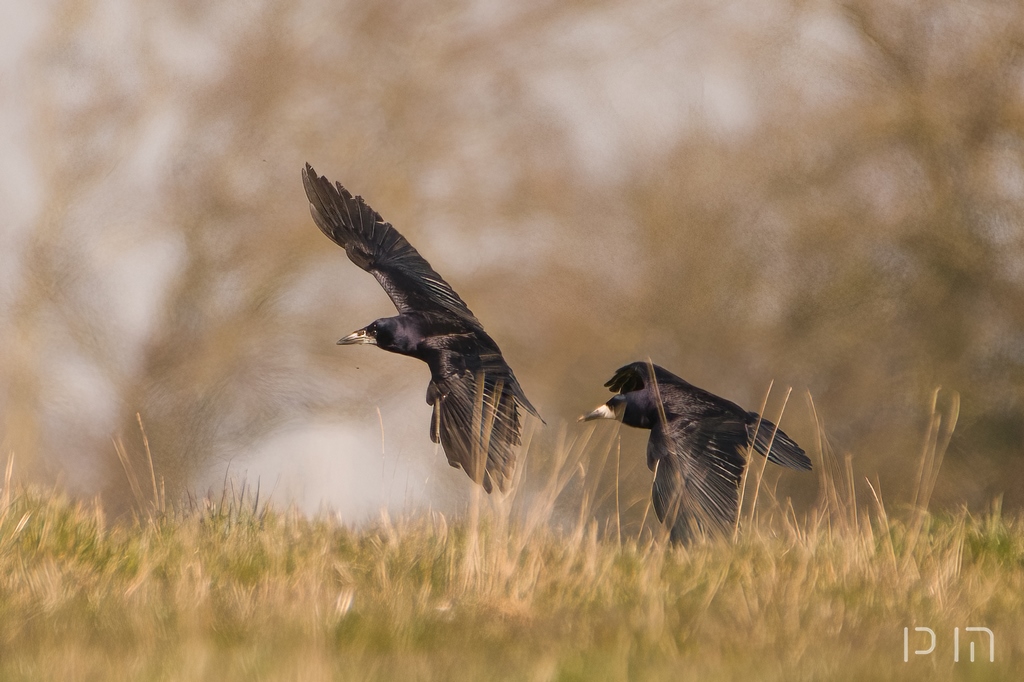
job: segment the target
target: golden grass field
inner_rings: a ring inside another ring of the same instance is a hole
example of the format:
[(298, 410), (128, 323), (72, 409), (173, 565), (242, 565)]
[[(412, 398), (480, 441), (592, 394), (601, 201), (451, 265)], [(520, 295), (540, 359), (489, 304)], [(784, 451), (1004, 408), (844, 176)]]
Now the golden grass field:
[[(944, 446), (937, 419), (921, 456), (915, 506), (888, 512), (879, 496), (859, 505), (832, 461), (817, 460), (820, 505), (803, 515), (765, 493), (742, 517), (734, 539), (707, 539), (686, 547), (671, 547), (657, 530), (626, 538), (616, 523), (592, 520), (585, 494), (577, 514), (554, 511), (577, 465), (565, 457), (547, 487), (527, 502), (473, 495), (464, 513), (448, 518), (438, 512), (349, 526), (327, 513), (312, 517), (262, 504), (246, 490), (174, 508), (161, 501), (155, 475), (144, 484), (125, 466), (140, 502), (133, 520), (110, 522), (99, 503), (73, 501), (61, 494), (12, 484), (10, 462), (0, 504), (0, 680), (646, 680), (1010, 680), (1024, 662), (1024, 519), (1002, 517), (998, 504), (981, 517), (962, 511), (930, 514), (925, 509)], [(910, 650), (928, 646), (919, 625), (935, 630), (935, 652), (903, 660), (904, 627), (910, 627)], [(994, 664), (980, 635), (966, 636), (967, 626), (988, 626), (996, 635)], [(953, 663), (953, 628), (960, 628), (960, 662)], [(977, 642), (976, 662), (969, 662), (969, 641)]]

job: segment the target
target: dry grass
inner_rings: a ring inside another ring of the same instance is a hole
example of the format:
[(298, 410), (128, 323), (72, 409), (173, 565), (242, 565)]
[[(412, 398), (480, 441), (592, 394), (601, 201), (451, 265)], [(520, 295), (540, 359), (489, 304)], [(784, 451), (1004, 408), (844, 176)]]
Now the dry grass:
[[(672, 548), (657, 533), (625, 538), (614, 521), (602, 527), (592, 520), (585, 484), (578, 514), (566, 522), (556, 509), (583, 456), (596, 454), (587, 428), (565, 446), (545, 488), (528, 501), (473, 496), (466, 513), (454, 519), (435, 514), (350, 527), (327, 515), (312, 518), (262, 505), (247, 490), (169, 510), (147, 503), (136, 478), (140, 509), (133, 523), (109, 523), (99, 503), (74, 502), (59, 494), (12, 486), (9, 464), (0, 504), (0, 679), (252, 680), (257, 679), (560, 679), (759, 679), (1009, 679), (1024, 657), (1024, 519), (1003, 519), (998, 506), (980, 518), (963, 512), (931, 515), (922, 506), (956, 414), (934, 412), (922, 455), (918, 505), (900, 513), (888, 513), (878, 493), (869, 505), (855, 505), (854, 488), (825, 446), (819, 457), (823, 500), (813, 513), (801, 516), (769, 494), (745, 517), (735, 538)], [(964, 638), (960, 663), (953, 663), (953, 628), (981, 625), (996, 632), (996, 661), (969, 662)], [(935, 653), (903, 661), (903, 627), (930, 626), (939, 638)], [(155, 477), (148, 482), (162, 506)]]

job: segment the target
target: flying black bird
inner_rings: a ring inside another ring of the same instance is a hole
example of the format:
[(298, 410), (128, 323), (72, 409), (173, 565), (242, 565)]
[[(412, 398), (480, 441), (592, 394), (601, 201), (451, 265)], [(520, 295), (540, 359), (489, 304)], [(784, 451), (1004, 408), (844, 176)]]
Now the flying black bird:
[(373, 344), (384, 350), (417, 358), (427, 363), (431, 373), (425, 400), (433, 407), (430, 434), (432, 442), (440, 442), (451, 466), (462, 469), (490, 493), (495, 483), (503, 492), (515, 468), (515, 447), (521, 443), (520, 407), (539, 418), (497, 345), (460, 297), (398, 231), (357, 196), (353, 197), (340, 183), (332, 184), (307, 164), (301, 175), (313, 219), (322, 232), (345, 250), (350, 260), (376, 278), (399, 311), (397, 316), (379, 319), (339, 340), (338, 345)]
[(738, 511), (738, 490), (746, 460), (745, 454), (752, 440), (755, 450), (777, 464), (794, 469), (811, 470), (811, 462), (802, 449), (773, 423), (743, 409), (734, 403), (696, 387), (659, 366), (644, 362), (635, 362), (619, 369), (605, 385), (618, 394), (580, 420), (616, 419), (627, 425), (651, 430), (647, 451), (647, 465), (655, 474), (651, 495), (658, 518), (670, 527), (672, 541), (686, 542), (695, 531), (729, 531), (734, 526)]

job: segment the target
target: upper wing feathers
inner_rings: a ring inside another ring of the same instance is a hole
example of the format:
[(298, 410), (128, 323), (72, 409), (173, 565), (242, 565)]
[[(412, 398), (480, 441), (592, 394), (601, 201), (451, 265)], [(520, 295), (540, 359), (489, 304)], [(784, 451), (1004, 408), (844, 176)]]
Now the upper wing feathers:
[(643, 362), (635, 362), (619, 368), (615, 373), (611, 379), (604, 384), (607, 387), (613, 392), (622, 393), (630, 392), (641, 389), (645, 386), (649, 376), (648, 365)]
[(339, 183), (332, 185), (324, 176), (319, 176), (308, 163), (301, 173), (313, 220), (324, 234), (344, 249), (351, 260), (358, 266), (374, 275), (391, 299), (400, 313), (437, 311), (454, 314), (479, 327), (479, 322), (462, 299), (394, 227), (388, 223), (360, 197), (354, 196)]
[(603, 384), (613, 392), (626, 393), (643, 389), (650, 381), (653, 375), (654, 380), (660, 385), (675, 385), (690, 389), (695, 388), (680, 377), (657, 365), (650, 362), (638, 361), (619, 368), (610, 380)]

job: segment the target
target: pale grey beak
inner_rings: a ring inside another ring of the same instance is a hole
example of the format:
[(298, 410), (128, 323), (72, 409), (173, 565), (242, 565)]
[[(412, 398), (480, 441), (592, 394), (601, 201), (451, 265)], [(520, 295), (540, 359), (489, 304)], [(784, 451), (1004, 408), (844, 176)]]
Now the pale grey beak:
[(337, 341), (337, 345), (348, 345), (363, 344), (376, 345), (376, 338), (372, 335), (368, 334), (366, 329), (364, 328), (354, 332), (343, 338)]
[(618, 416), (607, 404), (603, 404), (593, 411), (585, 415), (579, 417), (578, 421), (589, 421), (597, 419), (618, 419)]

